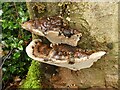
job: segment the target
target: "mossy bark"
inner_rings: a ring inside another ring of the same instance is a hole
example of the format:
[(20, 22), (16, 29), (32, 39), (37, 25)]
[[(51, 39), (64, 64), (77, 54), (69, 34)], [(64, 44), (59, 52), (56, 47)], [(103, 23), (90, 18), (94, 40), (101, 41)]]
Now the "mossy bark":
[[(42, 88), (41, 82), (42, 80), (41, 81), (42, 71), (40, 67), (41, 66), (40, 62), (33, 60), (32, 59), (31, 66), (30, 65), (29, 70), (27, 76), (25, 81), (24, 79), (22, 86), (21, 84), (20, 88)], [(35, 6), (36, 8), (35, 3), (29, 2), (26, 3), (27, 6), (30, 18), (30, 19), (34, 19), (38, 17), (37, 16), (38, 13), (35, 9), (34, 11)], [(35, 39), (39, 37), (35, 35), (33, 33), (32, 35), (32, 39)]]
[(33, 60), (30, 67), (29, 66), (29, 70), (27, 76), (25, 81), (24, 79), (22, 86), (19, 88), (41, 88), (41, 81), (40, 77), (41, 79), (42, 70), (40, 68), (40, 63), (37, 61), (35, 61)]
[[(53, 16), (58, 14), (58, 9), (60, 8), (58, 8), (56, 3), (45, 3), (31, 2), (27, 2), (26, 4), (27, 6), (30, 18), (31, 19), (39, 18), (45, 16)], [(42, 71), (45, 71), (41, 69), (42, 66), (46, 67), (46, 65), (44, 65), (41, 63), (37, 61), (33, 60), (32, 59), (31, 66), (30, 65), (29, 70), (27, 76), (25, 81), (24, 79), (22, 86), (21, 84), (20, 88), (42, 88), (42, 84), (41, 86), (42, 81), (42, 77), (44, 77)], [(36, 39), (40, 37), (39, 36), (32, 34), (32, 39)], [(46, 38), (42, 38), (40, 39), (44, 39)], [(53, 6), (52, 7), (52, 8), (49, 7)], [(54, 9), (54, 10), (51, 9), (55, 8)]]

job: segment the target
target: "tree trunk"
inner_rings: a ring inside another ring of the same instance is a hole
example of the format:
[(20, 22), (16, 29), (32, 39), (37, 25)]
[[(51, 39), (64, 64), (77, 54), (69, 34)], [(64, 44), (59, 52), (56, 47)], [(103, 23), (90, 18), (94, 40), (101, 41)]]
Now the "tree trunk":
[[(38, 6), (37, 7), (38, 13), (40, 9), (41, 10), (40, 6), (45, 5), (45, 11), (42, 7), (43, 11), (44, 12), (39, 13), (41, 17), (42, 15), (49, 16), (60, 15), (69, 23), (72, 28), (75, 28), (79, 30), (83, 33), (83, 35), (79, 43), (78, 42), (78, 47), (79, 47), (86, 50), (90, 49), (93, 50), (103, 50), (107, 51), (107, 54), (101, 59), (96, 62), (92, 67), (85, 69), (84, 69), (77, 71), (72, 71), (66, 68), (62, 68), (49, 65), (45, 64), (41, 65), (44, 67), (41, 69), (45, 69), (43, 71), (46, 78), (46, 79), (42, 80), (44, 81), (44, 87), (51, 87), (49, 86), (56, 88), (69, 88), (67, 87), (74, 88), (95, 88), (93, 87), (102, 88), (118, 88), (118, 40), (118, 21), (117, 23), (118, 17), (118, 4), (116, 3), (111, 3), (83, 2), (74, 2), (54, 3), (50, 3), (49, 2), (42, 4)], [(47, 66), (48, 69), (43, 68)], [(51, 70), (52, 72), (49, 71)]]

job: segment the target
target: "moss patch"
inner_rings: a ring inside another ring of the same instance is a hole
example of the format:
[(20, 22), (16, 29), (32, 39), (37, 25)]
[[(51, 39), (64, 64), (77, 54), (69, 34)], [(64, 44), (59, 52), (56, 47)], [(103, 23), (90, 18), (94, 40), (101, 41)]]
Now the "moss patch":
[(20, 88), (41, 88), (41, 82), (40, 78), (42, 73), (41, 72), (43, 71), (40, 71), (40, 63), (37, 61), (35, 61), (33, 60), (29, 69), (26, 80), (24, 81)]

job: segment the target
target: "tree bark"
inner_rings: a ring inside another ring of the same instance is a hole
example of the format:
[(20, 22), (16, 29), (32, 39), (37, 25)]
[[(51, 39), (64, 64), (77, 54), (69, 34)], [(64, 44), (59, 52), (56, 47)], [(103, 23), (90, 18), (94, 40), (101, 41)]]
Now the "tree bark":
[[(118, 21), (117, 23), (118, 15), (117, 17), (118, 9), (118, 4), (116, 3), (109, 3), (81, 2), (77, 2), (51, 3), (47, 2), (46, 4), (45, 2), (46, 11), (42, 14), (48, 16), (61, 15), (72, 28), (75, 28), (79, 30), (83, 33), (83, 35), (78, 45), (78, 47), (86, 50), (103, 50), (107, 51), (107, 55), (105, 56), (97, 62), (93, 64), (94, 65), (90, 68), (84, 69), (77, 71), (72, 71), (66, 68), (62, 68), (49, 65), (45, 64), (42, 64), (44, 70), (43, 71), (46, 78), (46, 81), (45, 79), (43, 80), (45, 85), (47, 85), (45, 87), (63, 88), (92, 88), (96, 87), (101, 88), (118, 88), (118, 40), (118, 25), (117, 27)], [(29, 11), (31, 12), (31, 8), (28, 9), (30, 9)], [(67, 21), (68, 17), (70, 19)], [(33, 15), (33, 12), (30, 14)], [(44, 68), (47, 67), (47, 69)]]

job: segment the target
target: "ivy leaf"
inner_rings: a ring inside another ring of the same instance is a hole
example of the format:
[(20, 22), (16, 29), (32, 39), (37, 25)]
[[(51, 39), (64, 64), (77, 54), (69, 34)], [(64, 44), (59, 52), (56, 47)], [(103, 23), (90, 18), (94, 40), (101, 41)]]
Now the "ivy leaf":
[(3, 72), (7, 71), (6, 68), (2, 68), (2, 71), (5, 71)]
[(17, 53), (14, 53), (13, 57), (14, 55), (14, 59), (16, 59), (20, 57), (20, 52), (15, 52)]
[(11, 66), (10, 68), (10, 72), (14, 73), (16, 71), (16, 67), (15, 66)]
[(21, 40), (20, 39), (19, 44), (23, 44), (23, 40)]
[(22, 51), (23, 50), (23, 46), (21, 45), (17, 48)]
[[(2, 19), (2, 40), (3, 46), (4, 44), (3, 51), (4, 49), (6, 53), (7, 52), (14, 48), (17, 48), (9, 57), (5, 62), (2, 68), (4, 73), (2, 80), (5, 82), (10, 79), (12, 79), (13, 75), (21, 75), (19, 76), (23, 77), (27, 74), (24, 72), (27, 72), (28, 68), (30, 65), (31, 60), (27, 55), (24, 50), (24, 46), (25, 48), (26, 46), (24, 43), (24, 41), (28, 41), (29, 38), (30, 40), (31, 35), (32, 34), (27, 31), (23, 30), (20, 24), (23, 22), (27, 21), (29, 19), (29, 15), (27, 9), (26, 4), (25, 2), (21, 3), (23, 2), (18, 3), (14, 2), (6, 2), (4, 3), (3, 1), (2, 5), (2, 9), (1, 7), (0, 10), (2, 10), (2, 17), (1, 15)], [(18, 36), (21, 35), (21, 37)], [(18, 62), (19, 61), (21, 62)]]

